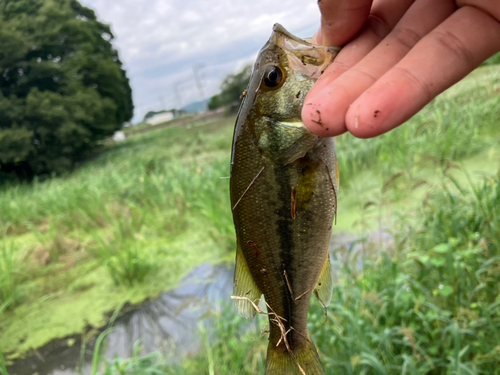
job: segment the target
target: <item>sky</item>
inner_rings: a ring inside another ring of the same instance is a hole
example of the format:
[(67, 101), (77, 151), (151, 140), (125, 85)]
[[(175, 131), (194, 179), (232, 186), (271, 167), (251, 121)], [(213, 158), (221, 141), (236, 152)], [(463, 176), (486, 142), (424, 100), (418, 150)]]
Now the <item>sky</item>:
[[(141, 120), (147, 111), (176, 108), (207, 98), (218, 93), (220, 84), (226, 75), (240, 71), (244, 65), (252, 62), (271, 34), (273, 24), (277, 22), (296, 35), (302, 37), (311, 37), (319, 26), (320, 15), (316, 0), (283, 0), (279, 1), (257, 0), (106, 0), (79, 0), (85, 5), (95, 10), (99, 20), (110, 25), (115, 37), (113, 43), (118, 52), (131, 83), (135, 107), (134, 123)], [(203, 86), (201, 92), (195, 81), (195, 69)]]

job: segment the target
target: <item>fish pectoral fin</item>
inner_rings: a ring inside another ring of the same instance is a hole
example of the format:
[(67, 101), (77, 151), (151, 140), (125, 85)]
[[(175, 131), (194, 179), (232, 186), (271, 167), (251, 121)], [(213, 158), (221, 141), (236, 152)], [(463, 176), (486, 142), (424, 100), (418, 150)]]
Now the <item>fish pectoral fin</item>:
[(287, 165), (304, 156), (317, 142), (317, 138), (313, 137), (309, 134), (304, 134), (303, 136), (296, 140), (291, 144), (283, 147), (274, 157), (277, 162), (283, 165)]
[(318, 282), (314, 291), (315, 295), (321, 304), (325, 307), (329, 305), (331, 301), (333, 292), (333, 278), (329, 254), (328, 253), (320, 275)]
[(256, 306), (259, 304), (259, 300), (262, 294), (260, 290), (257, 286), (250, 272), (247, 262), (238, 243), (236, 258), (233, 295), (233, 296), (246, 298), (244, 299), (233, 299), (235, 304), (236, 309), (239, 315), (252, 320), (255, 316), (257, 311), (250, 301), (254, 302)]
[(268, 119), (266, 123), (268, 130), (259, 135), (258, 146), (260, 151), (279, 165), (287, 165), (302, 157), (317, 144), (319, 137), (310, 133), (300, 121), (296, 122), (282, 122)]

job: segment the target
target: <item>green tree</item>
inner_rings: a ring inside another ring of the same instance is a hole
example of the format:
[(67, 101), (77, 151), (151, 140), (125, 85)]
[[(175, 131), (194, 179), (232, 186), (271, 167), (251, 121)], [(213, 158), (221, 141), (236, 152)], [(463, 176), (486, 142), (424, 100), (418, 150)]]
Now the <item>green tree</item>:
[(215, 109), (224, 106), (235, 106), (239, 104), (239, 98), (247, 87), (249, 82), (252, 70), (252, 65), (247, 65), (239, 73), (227, 75), (220, 86), (221, 91), (219, 95), (214, 95), (210, 100), (208, 104), (208, 109)]
[(51, 172), (60, 172), (66, 170), (96, 147), (102, 139), (111, 135), (133, 116), (133, 107), (130, 85), (116, 51), (111, 44), (113, 36), (109, 26), (97, 21), (94, 11), (81, 5), (77, 0), (0, 0), (0, 172), (6, 173), (15, 172), (26, 177)]

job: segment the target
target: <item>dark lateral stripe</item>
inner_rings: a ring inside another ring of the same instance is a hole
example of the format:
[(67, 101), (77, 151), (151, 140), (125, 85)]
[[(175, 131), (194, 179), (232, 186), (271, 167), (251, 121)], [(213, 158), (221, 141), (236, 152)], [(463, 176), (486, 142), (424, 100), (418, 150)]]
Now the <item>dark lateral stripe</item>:
[[(282, 166), (275, 169), (274, 178), (275, 176), (275, 186), (279, 187), (278, 194), (278, 198), (281, 204), (277, 216), (276, 234), (280, 241), (279, 256), (282, 276), (284, 279), (284, 272), (287, 266), (293, 265), (294, 259), (294, 253), (295, 245), (293, 242), (293, 220), (290, 215), (290, 200), (291, 178), (290, 174), (294, 168), (290, 166)], [(287, 290), (281, 292), (282, 300), (282, 304), (285, 314), (288, 319), (292, 319), (294, 305), (293, 298), (288, 288), (284, 288)], [(288, 271), (289, 281), (293, 285), (292, 277)], [(293, 322), (288, 321), (286, 325), (293, 325)]]

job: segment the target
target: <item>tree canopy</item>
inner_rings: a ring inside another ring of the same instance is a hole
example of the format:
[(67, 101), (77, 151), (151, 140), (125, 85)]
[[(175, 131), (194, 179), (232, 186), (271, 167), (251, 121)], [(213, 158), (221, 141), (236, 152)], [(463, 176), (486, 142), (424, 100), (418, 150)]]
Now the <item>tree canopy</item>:
[(113, 36), (109, 26), (98, 21), (93, 10), (83, 6), (76, 0), (0, 0), (0, 173), (13, 172), (28, 177), (38, 174), (62, 171), (70, 167), (98, 145), (102, 139), (111, 135), (133, 116), (133, 107), (130, 84), (117, 53), (111, 43)]
[(225, 106), (230, 106), (239, 103), (239, 99), (241, 95), (247, 87), (249, 82), (252, 70), (252, 65), (247, 65), (239, 72), (235, 74), (230, 74), (225, 77), (220, 87), (221, 91), (219, 95), (214, 95), (210, 100), (208, 104), (208, 109), (214, 109)]

